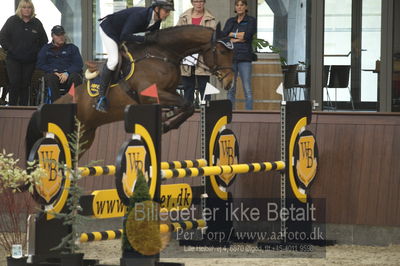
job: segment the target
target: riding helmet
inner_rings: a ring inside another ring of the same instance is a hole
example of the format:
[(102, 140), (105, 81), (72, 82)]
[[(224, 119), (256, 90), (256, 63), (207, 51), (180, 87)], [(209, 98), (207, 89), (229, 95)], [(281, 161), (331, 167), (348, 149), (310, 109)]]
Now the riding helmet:
[(175, 10), (174, 7), (174, 1), (172, 0), (153, 0), (153, 2), (152, 6), (154, 7), (158, 6), (167, 10), (170, 10), (174, 11)]

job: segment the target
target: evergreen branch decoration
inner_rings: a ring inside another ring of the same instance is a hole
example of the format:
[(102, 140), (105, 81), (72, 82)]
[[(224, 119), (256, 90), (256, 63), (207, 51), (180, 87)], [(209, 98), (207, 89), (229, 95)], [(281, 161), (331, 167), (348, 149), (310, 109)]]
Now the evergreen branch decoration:
[(84, 151), (83, 146), (87, 143), (81, 141), (84, 133), (84, 129), (82, 123), (75, 117), (75, 131), (69, 135), (70, 139), (70, 148), (72, 152), (72, 166), (71, 168), (57, 162), (52, 162), (58, 163), (64, 178), (70, 178), (69, 196), (66, 202), (67, 212), (65, 213), (50, 213), (56, 217), (56, 218), (63, 219), (63, 224), (71, 227), (71, 232), (62, 239), (59, 245), (50, 250), (61, 250), (61, 252), (74, 254), (79, 248), (77, 242), (79, 235), (78, 227), (88, 218), (80, 214), (82, 210), (79, 200), (83, 193), (82, 189), (78, 184), (78, 182), (82, 177), (79, 167), (79, 157)]

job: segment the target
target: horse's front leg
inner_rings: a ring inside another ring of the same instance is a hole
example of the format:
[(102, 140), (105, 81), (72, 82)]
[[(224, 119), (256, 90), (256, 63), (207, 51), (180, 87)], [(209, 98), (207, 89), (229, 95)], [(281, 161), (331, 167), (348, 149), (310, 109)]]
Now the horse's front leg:
[(161, 90), (159, 93), (160, 102), (162, 105), (175, 106), (178, 108), (175, 108), (164, 117), (163, 118), (163, 133), (165, 133), (172, 129), (176, 129), (190, 117), (194, 112), (194, 108), (193, 103), (187, 102), (177, 93), (166, 92)]

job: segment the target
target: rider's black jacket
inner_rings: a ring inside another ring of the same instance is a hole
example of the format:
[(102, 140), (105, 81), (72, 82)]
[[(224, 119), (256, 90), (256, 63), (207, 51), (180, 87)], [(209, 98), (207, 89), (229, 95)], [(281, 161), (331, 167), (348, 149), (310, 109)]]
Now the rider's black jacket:
[(161, 20), (157, 21), (153, 25), (149, 27), (150, 22), (153, 14), (153, 7), (146, 8), (142, 7), (133, 7), (131, 8), (125, 9), (109, 15), (105, 17), (102, 21), (100, 25), (104, 32), (117, 43), (121, 43), (122, 41), (126, 41), (143, 42), (145, 38), (143, 34), (141, 36), (140, 33), (151, 32), (159, 29), (160, 27)]
[(4, 25), (0, 32), (0, 43), (3, 48), (7, 51), (7, 58), (12, 59), (18, 61), (22, 63), (32, 63), (36, 61), (38, 53), (42, 46), (48, 42), (48, 39), (42, 24), (37, 18), (33, 18), (28, 22), (24, 22), (19, 16), (15, 15), (9, 18)]

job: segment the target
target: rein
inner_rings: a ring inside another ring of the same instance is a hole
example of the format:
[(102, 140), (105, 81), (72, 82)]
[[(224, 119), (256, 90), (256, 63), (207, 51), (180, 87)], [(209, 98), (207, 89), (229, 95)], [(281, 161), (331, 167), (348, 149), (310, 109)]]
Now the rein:
[[(233, 67), (231, 66), (217, 66), (216, 61), (217, 63), (217, 59), (216, 48), (218, 42), (216, 39), (215, 32), (214, 32), (211, 40), (212, 46), (208, 48), (202, 52), (203, 54), (209, 51), (210, 50), (212, 50), (213, 57), (213, 64), (212, 62), (213, 67), (209, 68), (203, 60), (198, 60), (197, 58), (199, 65), (197, 66), (209, 72), (213, 75), (214, 75), (221, 81), (226, 78), (229, 74), (230, 73), (226, 73), (224, 76), (220, 71), (225, 69), (229, 69), (233, 71)], [(167, 57), (155, 55), (148, 52), (146, 48), (145, 49), (145, 54), (144, 56), (134, 60), (135, 63), (139, 62), (146, 59), (155, 59), (168, 63), (178, 66), (180, 65), (180, 61), (172, 60)], [(182, 56), (178, 54), (170, 49), (167, 50), (176, 56), (179, 57)], [(231, 48), (224, 44), (228, 49), (232, 49), (233, 47)], [(190, 57), (194, 58), (191, 54)]]
[[(211, 42), (212, 43), (212, 47), (210, 47), (207, 49), (203, 51), (203, 54), (209, 51), (210, 50), (212, 50), (213, 58), (213, 66), (212, 68), (208, 67), (204, 61), (200, 60), (198, 60), (199, 66), (197, 66), (201, 68), (208, 71), (217, 77), (220, 82), (230, 74), (228, 73), (227, 72), (224, 76), (220, 71), (220, 70), (229, 69), (233, 71), (233, 67), (231, 66), (217, 66), (216, 61), (217, 61), (216, 56), (217, 58), (216, 51), (216, 46), (218, 42), (215, 37), (215, 31), (214, 33)], [(196, 58), (191, 55), (190, 56), (195, 59)], [(231, 48), (226, 47), (230, 50)]]
[(208, 70), (214, 75), (218, 78), (219, 81), (221, 81), (230, 74), (228, 73), (227, 72), (224, 76), (220, 71), (220, 70), (229, 69), (233, 71), (233, 67), (231, 66), (217, 66), (216, 61), (217, 61), (216, 56), (217, 58), (216, 51), (216, 46), (217, 42), (213, 41), (213, 46), (209, 48), (202, 53), (204, 53), (212, 49), (213, 57), (213, 67), (211, 68), (206, 65), (205, 62), (200, 61), (198, 62), (202, 64), (201, 68)]
[(136, 63), (146, 59), (157, 59), (167, 63), (170, 63), (174, 65), (179, 65), (179, 62), (172, 60), (167, 57), (165, 57), (154, 55), (149, 53), (145, 47), (145, 54), (144, 56), (134, 60), (135, 62)]

